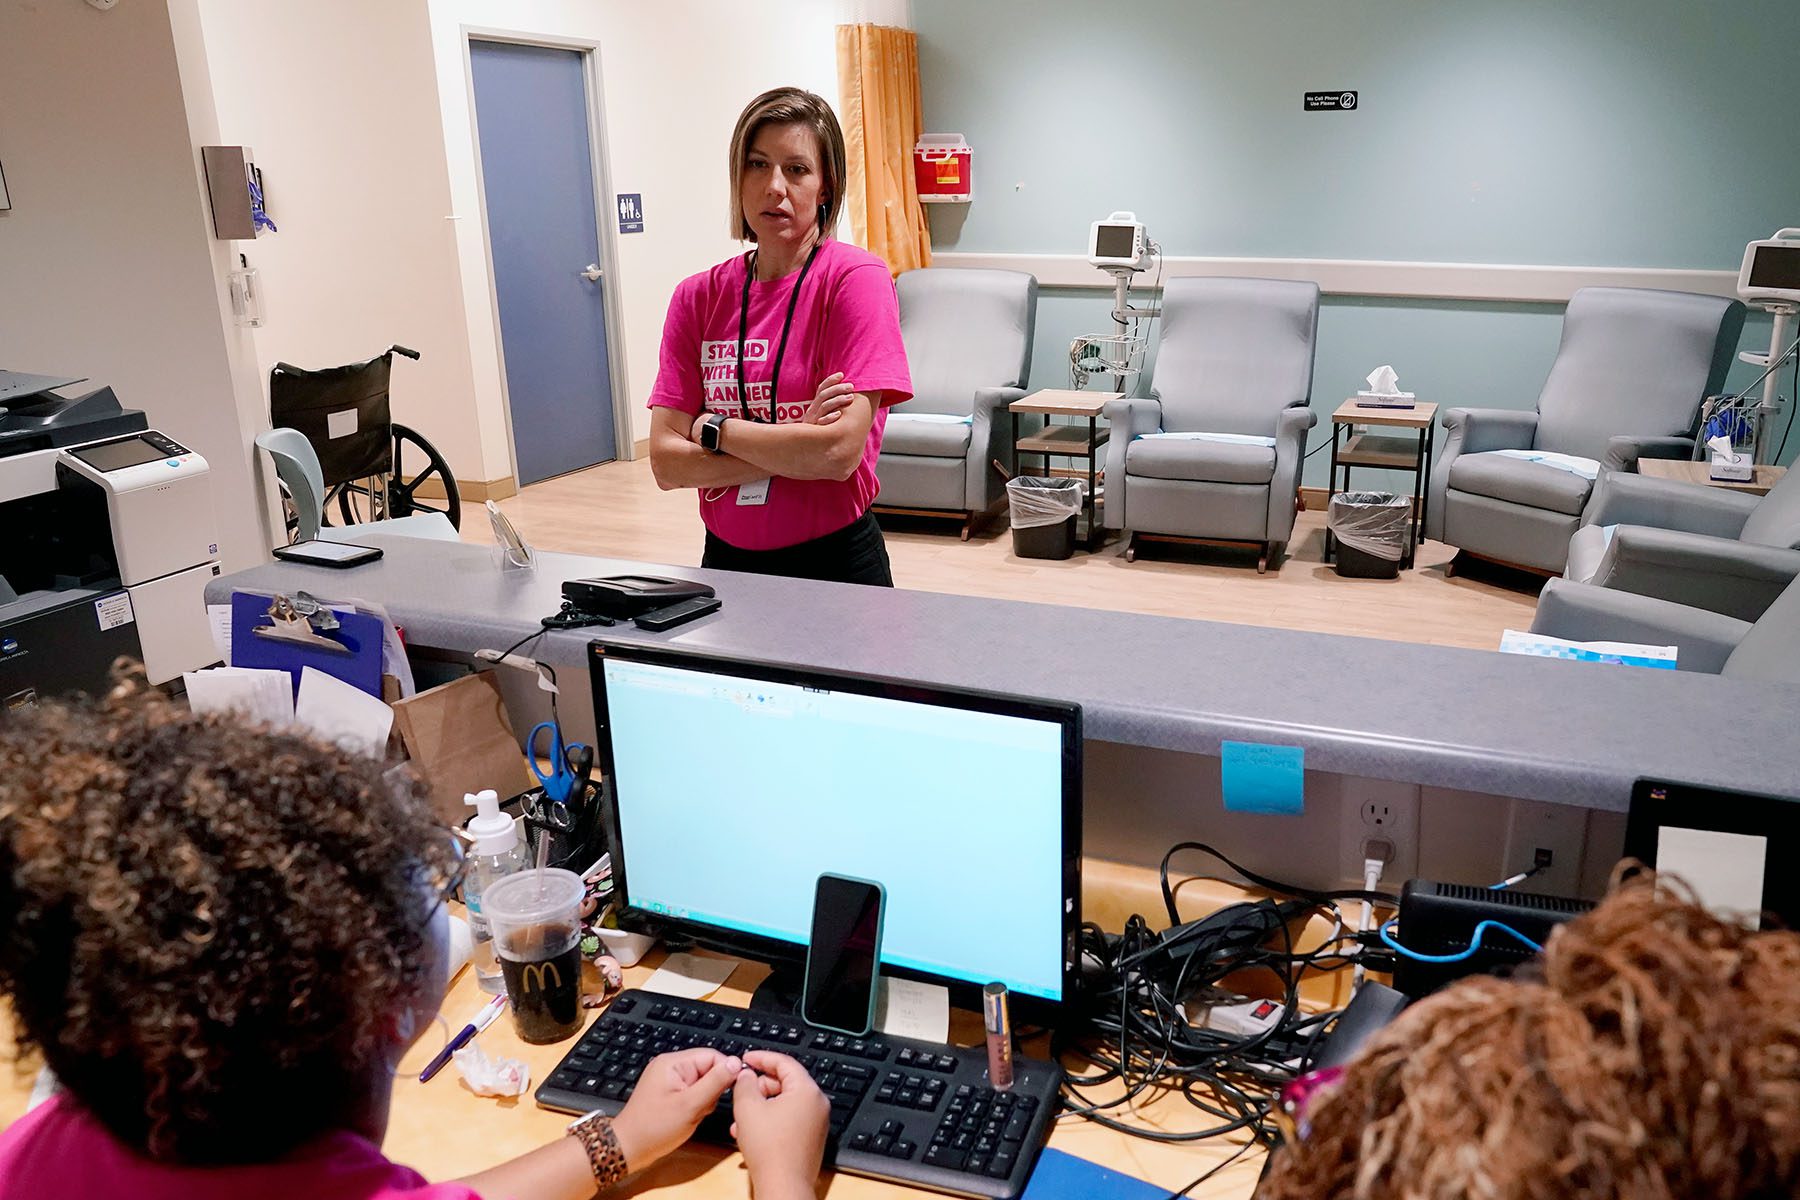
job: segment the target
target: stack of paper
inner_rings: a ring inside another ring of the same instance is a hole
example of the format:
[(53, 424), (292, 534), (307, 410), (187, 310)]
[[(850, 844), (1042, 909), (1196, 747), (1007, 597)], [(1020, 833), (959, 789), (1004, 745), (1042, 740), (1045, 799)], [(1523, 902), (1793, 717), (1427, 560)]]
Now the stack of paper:
[(286, 730), (294, 722), (295, 706), (290, 676), (285, 671), (227, 667), (184, 673), (183, 678), (191, 710), (198, 714), (230, 713), (275, 730)]
[(297, 699), (287, 671), (222, 667), (183, 674), (190, 706), (198, 714), (231, 714), (273, 730), (306, 732), (349, 751), (383, 758), (393, 723), (393, 710), (385, 702), (310, 666), (303, 670)]

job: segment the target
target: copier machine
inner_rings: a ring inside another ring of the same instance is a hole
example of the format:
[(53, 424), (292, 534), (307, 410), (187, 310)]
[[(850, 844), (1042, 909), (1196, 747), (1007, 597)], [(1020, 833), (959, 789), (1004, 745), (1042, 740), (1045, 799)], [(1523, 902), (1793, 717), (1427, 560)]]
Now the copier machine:
[(109, 387), (69, 399), (53, 392), (78, 380), (0, 372), (0, 705), (13, 706), (44, 695), (104, 691), (112, 662), (121, 655), (141, 659), (153, 684), (217, 661), (203, 600), (205, 584), (219, 573), (216, 522), (207, 464), (201, 456), (149, 427), (143, 412), (123, 408)]

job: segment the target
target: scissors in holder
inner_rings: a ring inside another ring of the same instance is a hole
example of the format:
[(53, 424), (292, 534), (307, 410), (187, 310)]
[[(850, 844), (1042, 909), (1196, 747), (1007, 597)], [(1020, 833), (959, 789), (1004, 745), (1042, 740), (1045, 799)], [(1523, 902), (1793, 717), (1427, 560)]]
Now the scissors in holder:
[[(570, 766), (569, 747), (565, 745), (559, 725), (553, 721), (545, 721), (534, 726), (526, 743), (527, 758), (531, 770), (542, 786), (547, 800), (559, 805), (566, 805), (574, 787), (576, 778)], [(539, 734), (548, 733), (548, 746), (543, 751), (539, 750)], [(540, 765), (540, 759), (551, 764), (548, 774)]]

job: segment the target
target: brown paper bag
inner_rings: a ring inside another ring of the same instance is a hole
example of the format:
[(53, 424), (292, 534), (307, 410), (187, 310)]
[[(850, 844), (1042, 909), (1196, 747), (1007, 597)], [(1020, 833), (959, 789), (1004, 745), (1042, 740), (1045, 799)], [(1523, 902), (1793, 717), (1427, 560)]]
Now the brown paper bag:
[(491, 787), (504, 800), (535, 785), (506, 712), (504, 702), (491, 672), (478, 672), (393, 703), (397, 728), (410, 761), (430, 789), (438, 816), (456, 827), (474, 811), (463, 803), (464, 795)]

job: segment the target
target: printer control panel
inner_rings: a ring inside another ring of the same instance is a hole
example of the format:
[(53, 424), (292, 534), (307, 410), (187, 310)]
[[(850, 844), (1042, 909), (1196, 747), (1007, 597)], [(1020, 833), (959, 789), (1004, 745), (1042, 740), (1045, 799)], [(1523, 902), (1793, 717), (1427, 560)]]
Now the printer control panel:
[(193, 453), (155, 430), (77, 447), (65, 452), (95, 473), (119, 478), (114, 486), (129, 487), (152, 481), (160, 481), (161, 477), (155, 470), (140, 479), (126, 480), (121, 474), (135, 468), (168, 460), (171, 465)]

